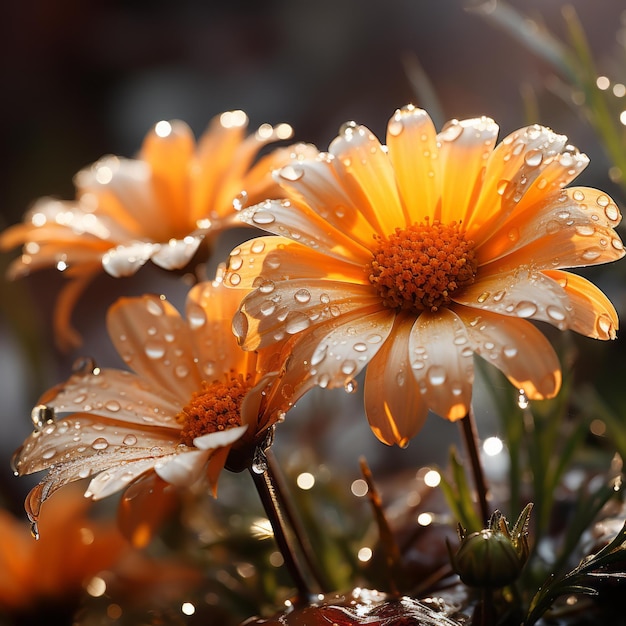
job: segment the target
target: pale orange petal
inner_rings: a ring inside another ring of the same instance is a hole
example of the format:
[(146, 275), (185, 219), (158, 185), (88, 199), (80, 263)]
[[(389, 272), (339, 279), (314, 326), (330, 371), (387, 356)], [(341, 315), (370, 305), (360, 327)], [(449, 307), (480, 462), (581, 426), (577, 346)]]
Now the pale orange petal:
[(407, 224), (422, 223), (426, 217), (433, 219), (440, 196), (440, 162), (438, 155), (437, 133), (432, 121), (426, 111), (410, 106), (398, 110), (390, 120), (387, 127), (387, 143), (405, 213)]
[(141, 241), (129, 241), (108, 250), (102, 257), (102, 267), (108, 274), (116, 278), (135, 274), (149, 259), (161, 249), (160, 244)]
[(350, 235), (350, 231), (344, 232), (337, 228), (330, 227), (327, 221), (306, 205), (291, 200), (269, 200), (260, 204), (249, 207), (240, 211), (237, 216), (238, 221), (267, 231), (276, 235), (287, 237), (311, 248), (319, 250), (337, 258), (342, 258), (365, 264), (371, 259), (371, 254), (368, 249), (357, 242)]
[(266, 236), (246, 241), (230, 252), (228, 263), (228, 267), (224, 277), (224, 282), (227, 286), (242, 289), (250, 289), (259, 286), (268, 281), (276, 282), (290, 278), (301, 278), (337, 280), (366, 283), (366, 277), (363, 265), (329, 257), (321, 251), (315, 250), (286, 238), (273, 236)]
[(284, 362), (284, 371), (270, 389), (267, 404), (271, 411), (285, 411), (290, 407), (307, 391), (316, 385), (325, 388), (342, 388), (354, 378), (367, 364), (382, 346), (392, 329), (395, 312), (389, 309), (383, 309), (379, 306), (371, 306), (345, 313), (339, 317), (330, 319), (304, 332), (286, 343), (283, 350)]
[(289, 335), (294, 335), (330, 319), (337, 318), (349, 312), (372, 306), (382, 307), (379, 297), (370, 285), (354, 284), (336, 281), (296, 279), (275, 283), (265, 284), (249, 295), (243, 300), (240, 311), (233, 320), (233, 329), (242, 347), (246, 350), (261, 348), (284, 339)]
[(473, 285), (459, 290), (451, 295), (454, 302), (476, 309), (489, 311), (503, 315), (546, 321), (563, 331), (572, 324), (573, 315), (568, 296), (559, 284), (541, 272), (530, 270), (525, 265), (517, 269), (492, 275), (480, 276)]
[(583, 266), (614, 261), (624, 256), (624, 247), (614, 229), (618, 224), (621, 216), (616, 206), (606, 194), (594, 189), (572, 188), (544, 197), (541, 201), (522, 212), (518, 212), (477, 249), (480, 265), (496, 261), (489, 266), (488, 272), (501, 271), (529, 264), (538, 269)]
[(330, 143), (329, 152), (335, 157), (333, 164), (338, 177), (347, 193), (359, 207), (364, 216), (380, 234), (385, 235), (393, 233), (396, 227), (402, 227), (407, 225), (396, 183), (395, 175), (389, 156), (376, 137), (364, 126), (345, 124), (339, 136)]
[(192, 131), (186, 123), (178, 120), (170, 121), (166, 131), (158, 130), (159, 125), (146, 135), (139, 155), (150, 165), (152, 176), (152, 184), (160, 204), (168, 209), (160, 212), (159, 218), (168, 226), (167, 230), (174, 236), (184, 236), (193, 222), (190, 218), (190, 196), (189, 171), (195, 150), (195, 141)]
[(194, 256), (204, 238), (204, 234), (198, 231), (194, 231), (185, 236), (183, 239), (176, 239), (172, 238), (168, 242), (164, 243), (152, 254), (151, 259), (154, 264), (166, 270), (180, 269), (186, 266)]
[(177, 487), (189, 487), (194, 483), (202, 476), (210, 455), (210, 450), (191, 450), (171, 455), (168, 457), (161, 457), (154, 465), (155, 472), (165, 481)]
[(529, 399), (542, 399), (554, 397), (558, 393), (562, 378), (559, 360), (549, 341), (545, 337), (535, 326), (526, 320), (503, 316), (487, 311), (480, 312), (478, 318), (473, 310), (455, 306), (454, 311), (464, 322), (474, 351), (503, 372), (516, 388), (523, 390)]
[(274, 173), (275, 180), (287, 194), (287, 198), (297, 205), (306, 205), (327, 222), (326, 229), (330, 225), (345, 236), (349, 237), (362, 248), (369, 249), (373, 240), (373, 234), (379, 230), (378, 220), (372, 218), (368, 200), (363, 189), (359, 186), (341, 180), (341, 166), (339, 160), (324, 153), (313, 159), (293, 162)]
[[(560, 188), (550, 175), (554, 170), (552, 166), (566, 145), (567, 138), (539, 125), (533, 125), (515, 131), (503, 139), (497, 146), (487, 161), (485, 175), (478, 201), (466, 224), (467, 237), (480, 243), (505, 221), (536, 182), (543, 191), (541, 196), (552, 193)], [(530, 192), (529, 201), (535, 195)]]
[(428, 414), (428, 407), (423, 398), (416, 380), (410, 371), (409, 352), (409, 339), (414, 320), (407, 316), (398, 317), (392, 331), (368, 366), (365, 378), (364, 395), (365, 411), (371, 428), (377, 438), (388, 445), (396, 444), (404, 447), (412, 437), (416, 435), (422, 427)]
[(72, 349), (76, 348), (82, 344), (81, 336), (73, 326), (71, 320), (72, 313), (78, 300), (94, 277), (95, 271), (82, 277), (72, 280), (66, 285), (60, 291), (55, 304), (53, 314), (53, 324), (55, 340), (58, 347), (63, 351), (69, 352)]
[(201, 388), (201, 379), (193, 359), (195, 352), (190, 330), (177, 311), (170, 303), (156, 296), (145, 296), (137, 298), (122, 298), (110, 307), (107, 317), (107, 325), (110, 337), (120, 355), (131, 368), (153, 384), (167, 390), (180, 399), (183, 405), (187, 404), (193, 392)]
[(435, 216), (445, 224), (456, 222), (465, 223), (471, 215), (483, 182), (484, 172), (489, 158), (494, 148), (499, 128), (491, 118), (483, 117), (464, 121), (453, 120), (445, 125), (437, 137), (440, 144), (439, 157), (442, 176), (441, 185), (441, 214)]
[(606, 340), (616, 338), (616, 333), (619, 325), (617, 313), (613, 305), (604, 293), (592, 283), (583, 277), (567, 272), (557, 270), (553, 271), (544, 270), (543, 273), (555, 281), (563, 288), (569, 299), (570, 304), (573, 308), (573, 313), (569, 328), (575, 331), (592, 338)]
[(474, 373), (473, 366), (473, 351), (470, 345), (465, 326), (455, 313), (449, 309), (442, 309), (434, 313), (425, 310), (416, 320), (411, 330), (409, 342), (409, 357), (410, 369), (418, 384), (423, 402), (434, 412), (443, 417), (452, 421), (464, 418), (469, 411)]

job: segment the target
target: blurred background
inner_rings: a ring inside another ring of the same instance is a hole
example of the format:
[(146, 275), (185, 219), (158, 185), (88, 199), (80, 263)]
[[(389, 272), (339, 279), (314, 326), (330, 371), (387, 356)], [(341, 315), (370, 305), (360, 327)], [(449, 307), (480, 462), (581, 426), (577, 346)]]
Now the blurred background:
[[(396, 108), (410, 102), (428, 109), (439, 128), (446, 119), (490, 115), (500, 124), (502, 137), (525, 124), (538, 122), (564, 134), (591, 159), (591, 164), (576, 183), (606, 189), (623, 209), (624, 196), (604, 147), (583, 111), (561, 87), (564, 77), (547, 61), (491, 18), (497, 0), (230, 0), (226, 2), (191, 0), (98, 0), (10, 0), (3, 4), (0, 44), (0, 151), (0, 229), (17, 222), (35, 199), (48, 194), (70, 200), (74, 195), (72, 177), (78, 170), (108, 153), (133, 157), (150, 126), (162, 119), (183, 119), (199, 135), (213, 116), (228, 109), (244, 109), (253, 128), (263, 123), (287, 122), (295, 128), (295, 139), (326, 148), (344, 121), (353, 120), (366, 125), (383, 140), (387, 121)], [(74, 321), (86, 340), (83, 349), (67, 356), (55, 351), (51, 335), (50, 312), (63, 277), (47, 270), (15, 283), (0, 283), (0, 482), (6, 506), (19, 514), (23, 497), (33, 481), (14, 478), (7, 460), (31, 429), (30, 409), (44, 389), (68, 377), (73, 359), (85, 352), (107, 365), (121, 365), (102, 328), (106, 308), (117, 296), (158, 290), (180, 305), (186, 290), (173, 278), (146, 266), (134, 278), (115, 281), (103, 275), (91, 285), (75, 313)], [(424, 450), (417, 439), (408, 452), (387, 449), (376, 441), (360, 412), (342, 390), (307, 399), (304, 423), (322, 433), (313, 452), (346, 464), (348, 473), (358, 475), (357, 457), (364, 451), (380, 467), (442, 462), (448, 448), (442, 444), (440, 454)], [(615, 82), (626, 81), (625, 41), (626, 21), (622, 0), (570, 1), (584, 27), (599, 71)], [(523, 22), (529, 31), (547, 29), (562, 41), (568, 39), (562, 0), (511, 0), (507, 5), (533, 20)], [(597, 280), (621, 311), (626, 300), (615, 277)], [(455, 440), (457, 427), (432, 417), (427, 427), (444, 440)], [(603, 363), (625, 351), (619, 346), (593, 346), (591, 363)], [(321, 413), (341, 417), (341, 425), (334, 423), (319, 431)], [(5, 269), (18, 250), (0, 255), (0, 269)], [(286, 438), (300, 436), (286, 423)], [(491, 424), (487, 411), (483, 417), (487, 435)], [(346, 445), (355, 451), (352, 458), (345, 454)]]

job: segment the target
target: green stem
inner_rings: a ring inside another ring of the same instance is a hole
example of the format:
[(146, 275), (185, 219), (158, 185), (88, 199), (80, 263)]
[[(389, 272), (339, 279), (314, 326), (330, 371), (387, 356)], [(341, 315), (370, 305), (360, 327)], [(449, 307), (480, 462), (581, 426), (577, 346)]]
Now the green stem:
[(469, 456), (476, 490), (477, 492), (479, 508), (483, 524), (487, 524), (490, 516), (487, 501), (487, 485), (478, 449), (478, 436), (472, 408), (468, 413), (460, 422), (461, 429), (467, 452)]

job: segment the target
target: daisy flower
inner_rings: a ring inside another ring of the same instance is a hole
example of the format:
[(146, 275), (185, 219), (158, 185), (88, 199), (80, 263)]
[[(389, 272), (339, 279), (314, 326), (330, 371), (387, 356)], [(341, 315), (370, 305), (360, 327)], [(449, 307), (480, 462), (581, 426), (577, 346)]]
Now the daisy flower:
[(258, 151), (269, 142), (291, 137), (292, 129), (287, 123), (273, 127), (265, 123), (253, 134), (246, 137), (248, 119), (244, 111), (229, 111), (215, 117), (197, 144), (188, 125), (181, 121), (161, 121), (148, 133), (136, 160), (108, 155), (75, 175), (76, 200), (68, 201), (46, 198), (39, 199), (25, 216), (23, 223), (12, 226), (0, 235), (0, 248), (7, 250), (23, 244), (23, 254), (10, 266), (9, 277), (16, 278), (45, 267), (54, 267), (63, 272), (70, 281), (61, 292), (55, 312), (55, 328), (60, 346), (69, 347), (80, 344), (79, 337), (70, 324), (71, 313), (77, 299), (90, 281), (103, 270), (113, 277), (132, 275), (149, 260), (167, 270), (183, 268), (192, 260), (202, 242), (210, 244), (218, 233), (232, 225), (233, 199), (238, 206), (272, 196), (275, 187), (269, 174), (272, 169), (287, 162), (292, 156), (292, 148), (283, 148), (267, 155), (252, 166)]
[(49, 469), (45, 477), (27, 496), (26, 509), (30, 519), (36, 525), (42, 503), (54, 492), (67, 483), (93, 476), (84, 495), (95, 500), (106, 497), (142, 477), (152, 489), (155, 473), (161, 480), (177, 487), (187, 486), (204, 477), (215, 492), (218, 478), (227, 461), (238, 471), (246, 466), (260, 441), (264, 440), (270, 427), (281, 415), (279, 402), (265, 403), (265, 391), (272, 380), (276, 354), (273, 349), (262, 353), (241, 351), (231, 331), (231, 320), (239, 301), (239, 292), (224, 289), (221, 283), (199, 283), (189, 292), (186, 308), (186, 321), (164, 297), (152, 296), (120, 299), (110, 308), (107, 319), (109, 334), (119, 354), (133, 371), (97, 368), (90, 363), (76, 371), (68, 380), (45, 393), (33, 413), (34, 431), (16, 453), (13, 464), (18, 476)]
[(290, 355), (284, 383), (299, 388), (353, 386), (353, 378), (367, 365), (364, 390), (365, 410), (374, 433), (385, 443), (404, 445), (421, 429), (429, 409), (449, 420), (461, 419), (470, 411), (474, 352), (501, 370), (530, 400), (554, 397), (561, 384), (560, 364), (553, 348), (531, 319), (600, 339), (614, 339), (618, 323), (616, 311), (606, 296), (585, 278), (561, 269), (615, 261), (624, 255), (623, 244), (614, 230), (622, 217), (614, 202), (601, 190), (567, 186), (588, 163), (588, 158), (551, 129), (535, 125), (515, 131), (496, 145), (498, 126), (489, 117), (449, 122), (438, 134), (426, 112), (410, 105), (396, 112), (388, 123), (385, 146), (366, 127), (347, 123), (325, 153), (285, 166), (274, 174), (284, 199), (267, 201), (240, 211), (239, 220), (275, 234), (254, 239), (231, 253), (225, 284), (255, 289), (244, 299), (233, 324), (243, 349), (255, 350), (290, 337), (284, 353)]

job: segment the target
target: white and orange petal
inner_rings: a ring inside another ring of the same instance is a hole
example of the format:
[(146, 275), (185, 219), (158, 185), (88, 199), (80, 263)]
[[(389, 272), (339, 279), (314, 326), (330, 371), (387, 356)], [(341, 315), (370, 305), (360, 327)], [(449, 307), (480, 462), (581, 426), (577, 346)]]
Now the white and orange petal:
[(426, 217), (434, 217), (440, 194), (440, 181), (441, 173), (438, 155), (439, 149), (436, 130), (432, 121), (427, 112), (410, 105), (396, 111), (387, 126), (387, 145), (390, 159), (392, 163), (402, 204), (404, 208), (406, 225), (423, 222)]
[(189, 327), (172, 304), (158, 296), (147, 295), (139, 298), (122, 298), (110, 307), (107, 317), (107, 326), (111, 339), (120, 355), (128, 366), (153, 385), (160, 386), (181, 400), (181, 406), (186, 403), (194, 391), (200, 389), (202, 378), (194, 361), (195, 351)]
[(477, 317), (473, 310), (462, 307), (455, 307), (454, 311), (464, 323), (473, 350), (487, 361), (502, 371), (516, 388), (524, 391), (528, 399), (544, 399), (554, 397), (560, 389), (562, 377), (559, 359), (547, 338), (532, 324), (526, 320), (513, 317), (502, 316), (485, 310)]
[(375, 232), (386, 234), (393, 232), (396, 227), (405, 224), (405, 216), (396, 183), (393, 167), (387, 152), (370, 130), (363, 126), (350, 123), (343, 126), (340, 133), (330, 144), (329, 152), (335, 157), (333, 163), (339, 181), (348, 194), (359, 207), (367, 221), (375, 228)]
[(278, 282), (285, 279), (285, 277), (336, 280), (342, 280), (348, 282), (365, 282), (365, 272), (362, 264), (331, 257), (322, 251), (308, 247), (281, 236), (264, 236), (242, 243), (230, 252), (226, 270), (223, 280), (227, 286), (242, 289), (253, 289), (267, 281)]
[(543, 273), (560, 285), (567, 295), (573, 312), (569, 327), (570, 329), (589, 337), (602, 340), (615, 339), (619, 324), (617, 312), (609, 299), (601, 290), (588, 280), (578, 275), (559, 270), (549, 271), (544, 269)]
[(479, 275), (473, 284), (452, 294), (452, 301), (477, 310), (484, 310), (508, 316), (545, 321), (550, 323), (561, 330), (567, 329), (572, 322), (573, 312), (567, 295), (559, 284), (540, 271), (535, 271), (524, 265), (516, 269), (492, 275)]
[(196, 253), (205, 236), (205, 229), (199, 229), (192, 232), (180, 239), (173, 238), (166, 242), (161, 244), (151, 255), (151, 261), (156, 265), (164, 269), (169, 270), (181, 269), (189, 263)]
[(460, 121), (454, 120), (447, 123), (437, 136), (440, 145), (439, 154), (441, 173), (441, 203), (440, 210), (434, 217), (444, 223), (464, 222), (470, 219), (476, 205), (483, 182), (484, 174), (488, 160), (494, 150), (499, 127), (493, 120), (487, 117)]
[(425, 310), (414, 322), (409, 339), (408, 352), (410, 369), (418, 384), (423, 401), (432, 411), (445, 418), (452, 421), (464, 418), (469, 413), (474, 374), (473, 363), (473, 351), (470, 345), (465, 325), (451, 309), (442, 309), (434, 313)]
[(370, 427), (379, 440), (388, 445), (396, 444), (404, 447), (412, 437), (416, 435), (422, 427), (426, 419), (429, 407), (422, 396), (418, 382), (412, 374), (409, 356), (409, 340), (414, 322), (413, 318), (406, 316), (393, 317), (394, 326), (389, 335), (383, 339), (379, 350), (373, 355), (366, 372), (364, 390), (365, 411)]
[(244, 350), (251, 350), (265, 347), (331, 319), (339, 317), (353, 311), (374, 307), (383, 308), (379, 297), (369, 284), (358, 284), (346, 282), (318, 280), (295, 279), (275, 283), (268, 281), (244, 298), (239, 311), (233, 320), (233, 330)]

